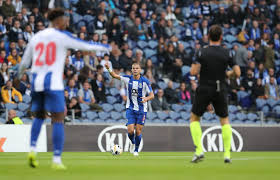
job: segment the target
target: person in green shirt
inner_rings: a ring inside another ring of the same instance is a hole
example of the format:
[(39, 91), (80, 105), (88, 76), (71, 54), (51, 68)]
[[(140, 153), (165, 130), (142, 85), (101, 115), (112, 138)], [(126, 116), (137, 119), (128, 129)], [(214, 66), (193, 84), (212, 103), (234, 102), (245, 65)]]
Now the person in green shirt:
[(10, 111), (9, 109), (8, 116), (8, 122), (7, 120), (6, 124), (14, 124), (19, 125), (23, 124), (22, 120), (16, 115), (16, 111), (12, 109)]

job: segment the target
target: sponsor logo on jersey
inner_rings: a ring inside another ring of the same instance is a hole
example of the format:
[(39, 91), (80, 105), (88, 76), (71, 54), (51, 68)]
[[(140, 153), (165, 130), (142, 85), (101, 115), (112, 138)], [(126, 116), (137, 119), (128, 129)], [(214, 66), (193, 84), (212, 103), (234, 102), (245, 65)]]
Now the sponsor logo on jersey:
[[(123, 125), (115, 125), (117, 126), (113, 126), (107, 127), (101, 131), (98, 137), (97, 143), (98, 143), (99, 150), (102, 152), (106, 152), (111, 150), (112, 145), (117, 144), (122, 148), (124, 152), (129, 152), (129, 148), (131, 145), (130, 139), (128, 138), (127, 131), (127, 127)], [(139, 147), (139, 152), (142, 150), (143, 146), (143, 136)]]
[[(202, 143), (203, 151), (205, 152), (216, 151), (214, 152), (221, 151), (221, 152), (224, 150), (223, 145), (223, 141), (221, 131), (221, 126), (213, 126), (215, 127), (211, 127), (205, 130), (202, 135)], [(234, 152), (238, 152), (242, 151), (243, 145), (243, 139), (240, 133), (234, 129), (232, 127), (232, 133), (231, 150)]]
[(142, 83), (139, 83), (138, 86), (140, 88), (144, 87), (143, 86)]

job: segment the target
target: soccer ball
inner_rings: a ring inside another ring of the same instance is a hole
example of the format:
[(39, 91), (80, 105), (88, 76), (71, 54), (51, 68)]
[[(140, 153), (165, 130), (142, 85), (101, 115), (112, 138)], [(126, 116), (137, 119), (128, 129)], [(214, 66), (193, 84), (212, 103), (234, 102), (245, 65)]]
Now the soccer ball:
[(121, 147), (118, 145), (116, 144), (111, 147), (111, 151), (112, 155), (120, 155), (123, 151)]

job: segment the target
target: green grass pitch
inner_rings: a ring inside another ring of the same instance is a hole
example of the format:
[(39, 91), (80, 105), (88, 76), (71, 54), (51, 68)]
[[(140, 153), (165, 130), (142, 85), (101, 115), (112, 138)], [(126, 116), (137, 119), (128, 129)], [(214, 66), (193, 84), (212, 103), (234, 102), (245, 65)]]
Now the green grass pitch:
[(26, 153), (0, 153), (0, 180), (108, 180), (181, 180), (280, 180), (280, 152), (248, 152), (232, 153), (233, 160), (233, 164), (223, 164), (223, 153), (205, 153), (206, 157), (204, 161), (197, 164), (190, 163), (193, 153), (191, 152), (141, 152), (139, 157), (135, 157), (131, 154), (125, 153), (119, 156), (113, 156), (109, 153), (93, 152), (65, 152), (63, 155), (63, 160), (68, 169), (65, 171), (55, 171), (50, 168), (52, 153), (39, 153), (39, 167), (35, 169), (30, 168), (27, 164)]

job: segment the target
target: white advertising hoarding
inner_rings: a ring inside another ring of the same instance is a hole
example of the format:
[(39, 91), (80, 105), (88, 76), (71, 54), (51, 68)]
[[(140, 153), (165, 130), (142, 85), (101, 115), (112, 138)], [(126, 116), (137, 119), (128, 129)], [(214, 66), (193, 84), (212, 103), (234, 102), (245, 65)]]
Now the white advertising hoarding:
[[(0, 125), (0, 152), (29, 152), (30, 148), (30, 139), (31, 125)], [(46, 125), (42, 125), (41, 131), (37, 142), (37, 151), (40, 152), (47, 152), (47, 138)]]

